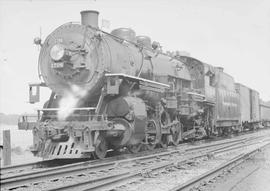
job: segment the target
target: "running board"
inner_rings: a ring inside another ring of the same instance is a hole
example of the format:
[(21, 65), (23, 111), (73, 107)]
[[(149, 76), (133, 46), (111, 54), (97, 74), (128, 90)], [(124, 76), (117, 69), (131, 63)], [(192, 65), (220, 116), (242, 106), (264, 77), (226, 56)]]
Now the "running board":
[(143, 89), (158, 92), (165, 92), (165, 90), (170, 88), (170, 86), (166, 84), (157, 82), (150, 80), (142, 78), (129, 75), (121, 73), (117, 73), (111, 74), (109, 73), (104, 75), (109, 78), (115, 78), (126, 79), (132, 82), (137, 82), (139, 85), (141, 89)]

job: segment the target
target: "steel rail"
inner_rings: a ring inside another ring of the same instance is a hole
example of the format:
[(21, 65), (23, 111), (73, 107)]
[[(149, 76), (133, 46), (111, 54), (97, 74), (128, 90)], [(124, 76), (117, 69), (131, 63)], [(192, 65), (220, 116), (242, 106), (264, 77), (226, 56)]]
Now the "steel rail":
[[(20, 164), (1, 167), (1, 173), (0, 171), (1, 176), (5, 176), (3, 175), (11, 173), (14, 171), (20, 171), (24, 170), (28, 167), (32, 169), (36, 167), (45, 166), (55, 161), (56, 160), (44, 160), (35, 162)], [(204, 146), (194, 146), (193, 148), (187, 149), (184, 151), (189, 151), (198, 149), (200, 147), (202, 148), (211, 147), (211, 145), (206, 145)], [(128, 159), (130, 156), (135, 154), (124, 154), (120, 156), (109, 157), (112, 158), (123, 158), (127, 157)], [(187, 146), (188, 143), (183, 143), (185, 144), (180, 144), (180, 145), (176, 147), (172, 146), (169, 146), (167, 149), (178, 149), (178, 147), (180, 147)], [(163, 152), (166, 148), (164, 149), (160, 148), (162, 149), (157, 149), (153, 152), (160, 153), (158, 152)], [(226, 141), (226, 139), (221, 139), (223, 140), (217, 140), (216, 142)], [(92, 160), (90, 161), (94, 163), (99, 161), (101, 160)], [(144, 151), (137, 154), (138, 155), (142, 154), (143, 156), (145, 153)], [(73, 164), (81, 164), (86, 162), (77, 162)], [(220, 145), (225, 143), (217, 143), (216, 145), (220, 144)], [(235, 142), (241, 141), (240, 140), (239, 138), (239, 140), (235, 140)], [(245, 140), (247, 138), (242, 138), (242, 140)], [(213, 142), (208, 142), (210, 143), (209, 144), (213, 144)], [(107, 159), (103, 159), (103, 161), (105, 160)], [(233, 142), (234, 142), (234, 141), (230, 141)], [(208, 144), (208, 143), (204, 143), (207, 144)], [(58, 165), (61, 166), (63, 165)]]
[[(132, 154), (130, 153), (117, 156), (115, 156), (103, 159), (99, 159), (81, 162), (71, 163), (73, 164), (60, 165), (55, 167), (43, 169), (30, 169), (33, 170), (29, 172), (17, 173), (14, 175), (5, 175), (11, 173), (16, 170), (18, 170), (25, 167), (32, 167), (36, 166), (45, 165), (42, 163), (50, 162), (54, 162), (51, 160), (45, 161), (41, 161), (34, 163), (30, 163), (19, 165), (9, 166), (2, 168), (1, 169), (1, 181), (8, 179), (16, 178), (29, 175), (47, 172), (66, 169), (71, 168), (83, 166), (99, 164), (109, 163), (112, 161), (120, 161), (118, 160), (124, 161), (125, 159), (128, 161), (133, 157), (139, 158), (142, 156), (147, 157), (149, 157), (144, 155), (150, 153), (147, 151), (143, 151), (141, 152), (136, 154)], [(170, 147), (166, 148), (167, 149), (162, 148), (154, 150), (152, 154), (154, 155), (159, 153), (166, 152), (166, 150), (170, 149)]]
[[(98, 164), (90, 166), (94, 162), (99, 162), (97, 161), (91, 161), (62, 166), (43, 170), (19, 174), (17, 175), (5, 177), (1, 177), (1, 183), (2, 187), (14, 187), (19, 185), (33, 182), (43, 180), (45, 176), (46, 179), (51, 178), (68, 175), (72, 174), (86, 170), (94, 170), (101, 169), (105, 167), (110, 168), (116, 165), (116, 164), (134, 161), (137, 161), (151, 159), (163, 156), (170, 155), (177, 153), (181, 154), (181, 150), (176, 150), (174, 146), (174, 151), (161, 152), (156, 154), (145, 156), (126, 159), (118, 160), (114, 162), (110, 162)], [(183, 153), (197, 150), (206, 149), (217, 146), (226, 145), (226, 146), (216, 149), (218, 150), (223, 148), (227, 148), (239, 144), (239, 142), (249, 141), (260, 138), (261, 136), (257, 137), (253, 137), (253, 139), (243, 138), (236, 140), (224, 141), (221, 139), (222, 143), (214, 143), (202, 146), (197, 146), (191, 149), (182, 150)]]
[(114, 166), (115, 164), (114, 162), (110, 162), (112, 163), (98, 164), (90, 166), (81, 166), (78, 168), (76, 167), (72, 168), (72, 167), (67, 170), (65, 169), (61, 169), (61, 167), (57, 167), (57, 169), (53, 168), (44, 170), (45, 171), (37, 171), (20, 175), (14, 176), (11, 178), (6, 178), (1, 180), (1, 184), (2, 188), (9, 187), (15, 187), (22, 184), (34, 182), (43, 180), (48, 178), (48, 177), (52, 179), (56, 177), (69, 175), (73, 173), (75, 174), (78, 172), (87, 170), (89, 172), (104, 169), (105, 167), (109, 168)]
[[(119, 164), (120, 163), (125, 163), (135, 161), (137, 161), (135, 162), (147, 160), (164, 156), (169, 156), (173, 154), (181, 153), (181, 151), (182, 150), (175, 150), (171, 151), (163, 152), (152, 155), (119, 160), (112, 162), (103, 163), (99, 164), (91, 165), (91, 161), (87, 162), (79, 163), (47, 169), (31, 172), (19, 174), (11, 176), (1, 178), (1, 184), (3, 188), (9, 187), (15, 187), (23, 184), (36, 182), (42, 180), (43, 180), (45, 176), (47, 180), (49, 178), (51, 179), (56, 177), (70, 175), (70, 174), (74, 174), (87, 170), (88, 172), (91, 171), (95, 171), (106, 168), (111, 168)], [(239, 144), (239, 142), (243, 142), (243, 139), (239, 139), (241, 140), (230, 142), (225, 142), (216, 144), (212, 144), (211, 143), (212, 147), (221, 146), (221, 148), (220, 147), (214, 150), (226, 148)], [(208, 145), (204, 147), (202, 146), (196, 147), (197, 151), (203, 149), (208, 149), (211, 147)], [(189, 151), (183, 150), (182, 151), (184, 153)], [(194, 149), (191, 150), (194, 151)], [(221, 145), (226, 145), (224, 146)]]
[(195, 187), (198, 188), (201, 184), (201, 182), (207, 182), (215, 177), (216, 177), (224, 170), (228, 168), (230, 169), (241, 164), (243, 162), (249, 157), (262, 149), (267, 146), (270, 145), (270, 143), (267, 143), (265, 144), (259, 148), (254, 149), (244, 154), (241, 154), (237, 156), (229, 161), (201, 175), (183, 184), (177, 186), (171, 189), (170, 191), (182, 191), (189, 190)]
[(50, 159), (46, 160), (43, 160), (34, 162), (26, 163), (22, 164), (12, 165), (1, 167), (1, 171), (0, 173), (1, 177), (6, 176), (6, 174), (19, 173), (20, 173), (26, 170), (31, 170), (40, 168), (53, 167), (66, 165), (74, 163), (78, 163), (88, 160), (86, 159), (71, 159), (73, 160), (66, 159), (62, 160), (56, 159)]
[(41, 165), (44, 161), (40, 161), (36, 162), (26, 163), (23, 164), (13, 165), (1, 167), (1, 175), (4, 174), (6, 174), (10, 172), (11, 171), (19, 170), (21, 169), (25, 169), (27, 167), (32, 167), (37, 165)]
[[(19, 165), (12, 166), (8, 166), (3, 168), (1, 168), (1, 180), (4, 180), (9, 178), (13, 178), (25, 175), (28, 175), (32, 173), (30, 172), (22, 173), (18, 173), (15, 175), (5, 176), (5, 174), (10, 174), (10, 171), (14, 171), (22, 169), (26, 167), (31, 167), (45, 165), (49, 162), (53, 162), (52, 160), (49, 160), (45, 161), (41, 161), (34, 163), (30, 163)], [(104, 159), (100, 160), (100, 159), (88, 161), (74, 163), (61, 166), (60, 170), (61, 169), (66, 168), (77, 166), (94, 164), (100, 162), (106, 162), (110, 160), (124, 160), (125, 158), (129, 158), (126, 160), (132, 160), (131, 157), (138, 157), (138, 159), (141, 155), (145, 157), (149, 157), (144, 155), (149, 153), (149, 151), (144, 151), (133, 155), (135, 154), (125, 154)], [(183, 152), (187, 152), (193, 150), (203, 149), (209, 147), (221, 145), (228, 144), (228, 140), (219, 140), (215, 142), (206, 143), (206, 145), (195, 146), (191, 146), (193, 147), (185, 149), (181, 147), (187, 146), (187, 144), (182, 144), (176, 147), (172, 146), (167, 148), (163, 148), (157, 149), (152, 152), (153, 156), (156, 154), (163, 153), (163, 151), (165, 156), (167, 150), (171, 149), (178, 150), (180, 146), (183, 150)], [(241, 139), (230, 141), (230, 143), (236, 142), (240, 142), (245, 140), (248, 138), (241, 138)], [(50, 169), (39, 169), (42, 171), (50, 171)], [(60, 168), (54, 167), (54, 171)], [(39, 171), (37, 172), (33, 172), (36, 173), (41, 172)]]
[[(46, 164), (55, 161), (53, 160), (44, 160), (42, 161), (41, 161), (29, 163), (14, 165), (7, 166), (1, 167), (1, 171), (0, 173), (1, 177), (5, 176), (5, 174), (18, 173), (17, 171), (21, 172), (24, 171), (29, 168), (32, 170), (36, 167), (44, 166), (48, 165)], [(164, 148), (156, 149), (152, 152), (156, 153), (163, 152), (164, 150), (172, 148), (173, 149), (178, 149), (178, 147), (181, 147), (186, 146), (190, 143), (183, 143), (176, 147), (174, 146), (169, 146), (168, 148)], [(118, 159), (118, 157), (121, 159), (126, 157), (130, 159), (131, 155), (135, 156), (138, 155), (143, 155), (147, 153), (147, 152), (143, 151), (139, 153), (134, 155), (134, 154), (124, 154), (120, 156), (117, 156), (109, 157), (112, 158)], [(219, 142), (226, 141), (230, 138), (225, 138), (218, 140), (214, 140), (208, 143), (204, 143), (207, 144), (213, 144), (213, 142)], [(238, 136), (232, 138), (239, 138), (239, 136), (248, 136), (253, 135), (249, 132), (244, 133), (246, 134), (241, 134)], [(91, 160), (91, 162), (99, 162), (100, 160)], [(106, 158), (107, 159), (103, 159), (102, 161), (108, 160), (109, 158)], [(200, 141), (196, 141), (196, 143), (201, 142), (201, 139)], [(190, 148), (192, 149), (196, 149), (195, 146), (194, 148)], [(79, 163), (81, 162), (77, 162), (75, 164)], [(201, 147), (205, 147), (203, 146), (198, 146)], [(61, 165), (58, 166), (62, 166), (62, 163)], [(247, 138), (242, 138), (245, 139)]]
[[(193, 148), (189, 148), (181, 150), (179, 150), (175, 147), (170, 147), (174, 149), (171, 151), (167, 151), (168, 149), (169, 148), (165, 149), (158, 150), (161, 152), (154, 153), (150, 155), (146, 156), (145, 155), (141, 156), (136, 156), (132, 158), (129, 157), (135, 155), (131, 154), (122, 155), (122, 157), (117, 156), (114, 158), (112, 157), (107, 159), (116, 159), (118, 164), (120, 161), (121, 163), (128, 162), (135, 160), (140, 160), (151, 159), (156, 157), (160, 157), (166, 155), (173, 154), (182, 151), (182, 152), (197, 151), (201, 149), (205, 149), (217, 146), (234, 143), (234, 144), (238, 144), (238, 143), (243, 141), (247, 139), (245, 138), (237, 140), (236, 140), (228, 142), (228, 141), (220, 143), (211, 143), (204, 146), (194, 146)], [(88, 165), (94, 164), (100, 162), (106, 162), (106, 159), (102, 160), (96, 160), (76, 163), (62, 166), (54, 167), (55, 168), (41, 169), (36, 171), (17, 174), (8, 176), (3, 176), (3, 174), (1, 178), (2, 182), (4, 180), (17, 178), (25, 176), (29, 176), (37, 174), (42, 173), (50, 172), (60, 170), (71, 168), (71, 170), (75, 170), (72, 168), (83, 166), (83, 168)], [(177, 146), (180, 147), (182, 146)], [(139, 153), (142, 154), (144, 153)]]
[[(3, 180), (7, 178), (17, 177), (19, 173), (20, 174), (24, 174), (20, 172), (26, 170), (28, 169), (33, 170), (46, 170), (44, 171), (48, 170), (43, 168), (41, 169), (35, 169), (35, 167), (46, 166), (47, 166), (47, 163), (52, 163), (56, 160), (44, 160), (42, 161), (41, 161), (30, 163), (21, 164), (17, 165), (13, 165), (2, 167), (1, 168), (1, 173), (0, 171), (1, 177), (0, 179)], [(83, 161), (70, 163), (66, 164), (61, 164), (54, 167), (53, 168), (57, 169), (57, 167), (65, 168), (68, 167), (80, 166), (82, 165), (89, 164), (87, 165), (99, 163), (108, 162), (113, 159), (114, 160), (121, 160), (126, 158), (130, 158), (132, 156), (139, 157), (137, 156), (144, 155), (150, 152), (143, 151), (141, 152), (136, 154), (132, 154), (130, 153), (114, 156), (103, 159), (99, 159), (91, 160), (91, 159)], [(157, 149), (152, 152), (156, 153), (162, 152), (165, 150), (163, 149)], [(11, 173), (16, 173), (16, 175), (13, 175), (7, 176), (7, 174), (13, 174)], [(30, 172), (24, 172), (27, 173), (32, 173)], [(60, 162), (62, 160), (59, 160), (59, 164)], [(21, 171), (19, 172), (15, 172), (17, 171)]]
[[(155, 165), (150, 166), (145, 169), (144, 167), (138, 170), (137, 170), (130, 172), (124, 172), (119, 174), (115, 174), (101, 177), (93, 179), (83, 182), (76, 182), (76, 183), (58, 187), (50, 189), (48, 189), (48, 191), (57, 190), (55, 191), (68, 190), (75, 190), (73, 189), (82, 190), (91, 190), (102, 189), (107, 186), (127, 180), (142, 174), (143, 174), (145, 170), (146, 172), (150, 172), (163, 168), (170, 166), (175, 164), (176, 163), (171, 161), (169, 162), (161, 162), (161, 164)], [(220, 148), (217, 148), (202, 154), (197, 154), (196, 156), (188, 157), (177, 162), (184, 162), (188, 161), (192, 159), (204, 157), (209, 155), (209, 153), (215, 153), (215, 152), (220, 150)], [(238, 147), (234, 147), (230, 150), (232, 150), (240, 148), (239, 146)], [(246, 147), (248, 145), (244, 144), (246, 145), (242, 145), (242, 147)], [(226, 153), (227, 150), (222, 151)]]

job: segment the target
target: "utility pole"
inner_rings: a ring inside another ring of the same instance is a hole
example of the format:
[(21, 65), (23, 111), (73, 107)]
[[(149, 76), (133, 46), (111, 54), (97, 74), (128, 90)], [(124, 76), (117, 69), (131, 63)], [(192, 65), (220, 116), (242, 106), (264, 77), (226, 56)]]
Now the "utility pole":
[(11, 163), (11, 145), (10, 134), (10, 130), (4, 130), (3, 133), (3, 160), (4, 166), (10, 165)]

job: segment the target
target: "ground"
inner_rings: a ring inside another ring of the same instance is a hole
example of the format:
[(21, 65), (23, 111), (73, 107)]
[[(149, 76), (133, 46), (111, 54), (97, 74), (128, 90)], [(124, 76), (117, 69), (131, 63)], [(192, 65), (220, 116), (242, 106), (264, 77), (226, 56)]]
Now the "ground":
[(238, 167), (228, 172), (223, 173), (220, 177), (213, 181), (213, 183), (208, 185), (204, 190), (225, 191), (270, 191), (270, 145), (263, 150), (259, 153), (254, 156)]

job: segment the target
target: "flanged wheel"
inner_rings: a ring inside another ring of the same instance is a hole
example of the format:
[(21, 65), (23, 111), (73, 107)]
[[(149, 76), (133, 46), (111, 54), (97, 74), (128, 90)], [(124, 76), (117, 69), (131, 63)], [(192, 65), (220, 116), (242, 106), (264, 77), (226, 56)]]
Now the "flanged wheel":
[(161, 126), (165, 126), (171, 123), (170, 116), (167, 111), (163, 110), (160, 114), (160, 120)]
[(160, 137), (160, 130), (158, 126), (157, 126), (155, 121), (153, 120), (149, 120), (147, 126), (146, 132), (146, 136), (147, 142), (149, 144), (146, 144), (146, 148), (149, 150), (154, 150), (156, 146), (156, 145), (159, 141)]
[(130, 153), (137, 153), (141, 150), (142, 146), (142, 144), (140, 143), (133, 145), (128, 145), (127, 148)]
[(168, 135), (167, 134), (163, 134), (161, 137), (160, 146), (163, 148), (167, 148), (168, 146)]
[(177, 144), (178, 146), (179, 140), (179, 136), (181, 129), (180, 124), (178, 124), (174, 125), (171, 129), (171, 133), (172, 139), (171, 143), (176, 146)]
[(102, 159), (105, 158), (105, 157), (107, 153), (108, 147), (107, 143), (105, 139), (102, 135), (99, 135), (96, 141), (94, 154), (96, 158)]
[[(171, 122), (169, 114), (164, 110), (160, 113), (160, 117), (161, 133), (162, 133), (162, 129), (164, 128), (168, 128), (165, 126), (168, 126)], [(161, 137), (161, 139), (160, 144), (162, 148), (167, 148), (167, 147), (169, 143), (169, 135), (167, 134), (162, 134)]]

